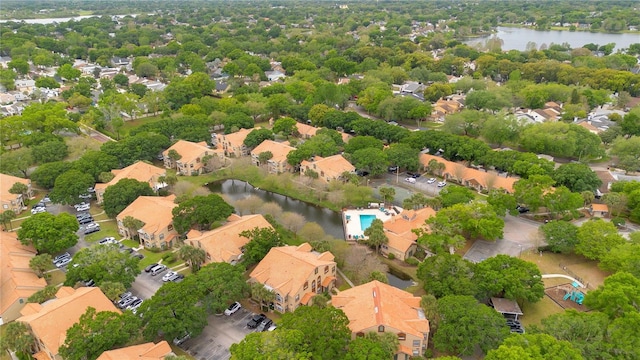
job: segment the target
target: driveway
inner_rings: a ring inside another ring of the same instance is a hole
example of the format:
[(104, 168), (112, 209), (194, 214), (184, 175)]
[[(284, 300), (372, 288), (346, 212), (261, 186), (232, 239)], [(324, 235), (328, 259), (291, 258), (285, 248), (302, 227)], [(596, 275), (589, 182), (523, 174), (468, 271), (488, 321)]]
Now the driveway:
[(522, 252), (532, 248), (536, 248), (542, 245), (542, 240), (538, 233), (538, 229), (541, 224), (530, 220), (518, 217), (507, 215), (505, 219), (504, 235), (502, 239), (492, 242), (481, 240), (476, 241), (464, 256), (464, 258), (476, 263), (499, 254), (504, 254), (516, 257), (520, 256)]
[(231, 358), (229, 350), (231, 345), (242, 341), (246, 335), (256, 330), (249, 329), (246, 325), (254, 314), (254, 313), (242, 307), (238, 312), (230, 316), (218, 315), (213, 315), (208, 317), (208, 324), (200, 335), (187, 341), (180, 346), (197, 360), (227, 360)]
[(416, 183), (410, 183), (405, 181), (405, 178), (409, 177), (405, 172), (397, 174), (393, 173), (386, 173), (381, 179), (371, 179), (368, 184), (373, 187), (376, 195), (379, 195), (378, 189), (381, 187), (391, 187), (395, 189), (396, 193), (394, 201), (394, 205), (401, 206), (404, 200), (419, 192), (429, 197), (433, 197), (438, 196), (441, 189), (437, 187), (437, 181), (429, 185), (427, 181), (431, 176), (427, 174), (416, 179)]

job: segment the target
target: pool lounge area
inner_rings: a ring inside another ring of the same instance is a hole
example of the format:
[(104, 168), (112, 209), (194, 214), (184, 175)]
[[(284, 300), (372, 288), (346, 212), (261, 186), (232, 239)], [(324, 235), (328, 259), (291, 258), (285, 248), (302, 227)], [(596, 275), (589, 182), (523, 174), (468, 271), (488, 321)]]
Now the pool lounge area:
[(342, 214), (345, 233), (345, 239), (349, 241), (354, 241), (365, 239), (364, 232), (376, 218), (381, 220), (384, 222), (403, 211), (402, 209), (396, 206), (389, 208), (385, 208), (383, 204), (371, 203), (368, 208), (361, 208), (344, 210)]

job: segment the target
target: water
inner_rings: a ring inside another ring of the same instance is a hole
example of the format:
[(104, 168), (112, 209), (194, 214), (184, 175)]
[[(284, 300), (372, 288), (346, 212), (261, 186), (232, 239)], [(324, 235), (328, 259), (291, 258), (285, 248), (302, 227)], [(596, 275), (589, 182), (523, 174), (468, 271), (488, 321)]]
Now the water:
[[(89, 18), (104, 16), (102, 15), (84, 15), (82, 16), (55, 18), (28, 19), (6, 19), (0, 20), (0, 23), (11, 22), (23, 22), (27, 24), (42, 24), (42, 25), (67, 22), (71, 20), (78, 21)], [(129, 15), (115, 15), (111, 18), (124, 18), (125, 16), (129, 16), (136, 17), (138, 14), (133, 14)], [(106, 16), (111, 16), (109, 15), (103, 15)]]
[(233, 200), (237, 200), (245, 198), (250, 195), (257, 196), (265, 202), (274, 202), (280, 205), (285, 212), (293, 212), (304, 216), (307, 221), (314, 222), (322, 227), (325, 233), (339, 239), (345, 238), (341, 215), (338, 213), (325, 208), (306, 203), (302, 201), (278, 194), (260, 189), (256, 189), (251, 185), (243, 181), (237, 180), (227, 180), (220, 182), (212, 183), (207, 186), (213, 192), (224, 194)]
[(360, 217), (360, 221), (361, 229), (363, 232), (370, 227), (374, 219), (375, 221), (376, 217), (375, 215), (359, 215)]
[(387, 275), (388, 283), (393, 286), (400, 289), (405, 289), (414, 284), (410, 277), (403, 273), (398, 272), (391, 268), (389, 270), (386, 275)]
[(536, 48), (540, 48), (540, 45), (545, 44), (548, 46), (552, 43), (559, 44), (568, 43), (573, 48), (579, 48), (586, 44), (591, 43), (602, 45), (612, 43), (616, 44), (615, 50), (624, 48), (628, 48), (630, 44), (636, 43), (640, 43), (640, 32), (632, 33), (595, 33), (583, 31), (574, 31), (576, 32), (554, 30), (542, 31), (526, 28), (518, 28), (498, 27), (496, 33), (490, 36), (476, 38), (465, 41), (468, 45), (483, 44), (491, 37), (495, 36), (503, 40), (502, 51), (514, 50), (525, 51), (528, 43), (531, 42), (536, 42)]

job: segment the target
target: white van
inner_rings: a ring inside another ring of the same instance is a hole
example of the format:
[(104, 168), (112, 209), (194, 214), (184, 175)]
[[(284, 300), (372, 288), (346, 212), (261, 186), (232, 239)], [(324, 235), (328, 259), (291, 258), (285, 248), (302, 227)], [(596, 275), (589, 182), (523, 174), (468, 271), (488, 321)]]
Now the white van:
[(416, 183), (416, 179), (412, 177), (409, 177), (405, 178), (405, 181), (409, 183), (414, 184)]
[(164, 265), (160, 264), (153, 268), (150, 273), (151, 273), (152, 276), (154, 276), (162, 272), (168, 268)]

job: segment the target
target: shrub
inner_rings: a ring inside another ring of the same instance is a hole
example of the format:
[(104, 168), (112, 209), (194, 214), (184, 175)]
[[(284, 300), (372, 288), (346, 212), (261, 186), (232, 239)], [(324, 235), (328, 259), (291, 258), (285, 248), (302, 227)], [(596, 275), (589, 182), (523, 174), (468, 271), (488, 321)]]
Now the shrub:
[(620, 217), (614, 217), (616, 218), (612, 218), (611, 221), (615, 226), (624, 226), (626, 223), (625, 219)]
[(405, 260), (406, 263), (413, 266), (417, 266), (420, 262), (419, 260), (414, 257), (412, 257), (410, 258), (405, 259)]
[(387, 258), (391, 260), (395, 259), (395, 255), (392, 253), (388, 253), (387, 256)]

